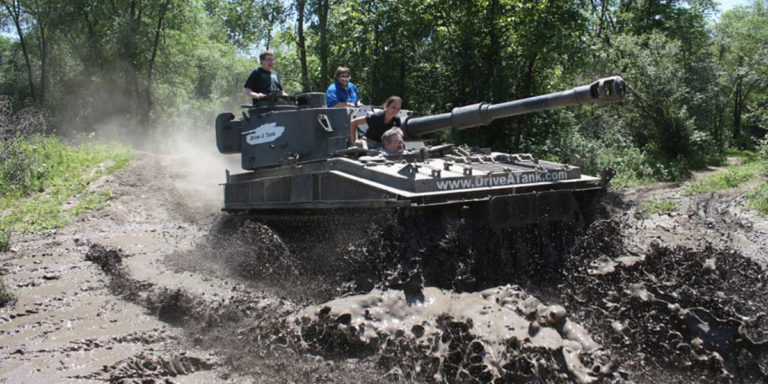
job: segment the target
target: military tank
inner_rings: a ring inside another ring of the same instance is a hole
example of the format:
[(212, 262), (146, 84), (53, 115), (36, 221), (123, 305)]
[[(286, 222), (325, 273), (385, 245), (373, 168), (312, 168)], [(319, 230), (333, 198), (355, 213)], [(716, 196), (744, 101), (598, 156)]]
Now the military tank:
[(455, 108), (449, 113), (414, 118), (410, 111), (401, 111), (407, 150), (396, 156), (382, 156), (378, 151), (349, 147), (348, 137), (350, 116), (361, 111), (351, 108), (326, 108), (323, 93), (308, 93), (290, 97), (273, 97), (246, 107), (248, 111), (237, 121), (232, 113), (221, 113), (216, 120), (216, 138), (219, 151), (225, 154), (241, 154), (243, 173), (232, 174), (227, 170), (224, 188), (224, 210), (230, 212), (243, 211), (272, 213), (308, 210), (402, 208), (412, 209), (434, 206), (485, 204), (487, 217), (496, 228), (567, 219), (579, 214), (573, 203), (577, 194), (602, 190), (607, 180), (582, 174), (578, 164), (563, 164), (541, 160), (530, 154), (500, 153), (451, 144), (427, 145), (418, 140), (425, 135), (448, 129), (460, 130), (485, 125), (496, 119), (565, 106), (592, 103), (607, 103), (622, 100), (625, 95), (624, 81), (619, 77), (610, 77), (566, 91), (498, 104), (479, 103)]
[[(223, 211), (244, 215), (275, 226), (303, 223), (305, 229), (317, 229), (318, 222), (324, 225), (322, 233), (341, 233), (344, 227), (361, 227), (360, 221), (372, 220), (370, 214), (395, 217), (411, 233), (423, 233), (411, 248), (421, 250), (446, 243), (448, 237), (462, 237), (496, 255), (486, 261), (491, 263), (510, 258), (526, 263), (533, 253), (543, 257), (545, 264), (561, 257), (571, 233), (589, 222), (589, 207), (595, 196), (604, 191), (609, 178), (583, 175), (577, 161), (568, 164), (546, 161), (527, 153), (511, 154), (453, 144), (429, 145), (420, 138), (444, 130), (459, 130), (486, 125), (496, 119), (560, 107), (591, 103), (603, 104), (622, 100), (625, 96), (624, 81), (619, 77), (609, 77), (570, 90), (497, 104), (479, 103), (455, 108), (448, 113), (418, 117), (403, 109), (400, 114), (407, 148), (399, 155), (387, 156), (374, 149), (349, 147), (350, 118), (364, 113), (371, 108), (326, 108), (324, 93), (306, 93), (290, 97), (273, 96), (245, 107), (239, 120), (231, 113), (221, 113), (215, 120), (217, 147), (222, 154), (240, 154), (243, 173), (225, 173)], [(287, 229), (282, 232), (288, 236), (304, 230)], [(423, 244), (426, 237), (433, 237), (428, 246)]]

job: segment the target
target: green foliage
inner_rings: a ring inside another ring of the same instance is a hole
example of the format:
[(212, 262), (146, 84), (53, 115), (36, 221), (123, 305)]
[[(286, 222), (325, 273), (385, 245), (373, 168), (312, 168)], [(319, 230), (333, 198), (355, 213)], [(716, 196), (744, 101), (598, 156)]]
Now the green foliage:
[(768, 38), (768, 3), (764, 0), (755, 0), (751, 6), (739, 7), (725, 13), (714, 28), (718, 62), (722, 68), (720, 82), (726, 106), (723, 118), (729, 128), (728, 134), (734, 144), (744, 147), (751, 147), (753, 134), (765, 134), (768, 130), (768, 66)]
[(26, 177), (22, 181), (25, 187), (17, 187), (7, 179), (3, 179), (2, 187), (4, 193), (0, 199), (0, 231), (28, 232), (59, 227), (86, 212), (103, 207), (112, 196), (110, 191), (96, 191), (89, 189), (89, 183), (104, 175), (125, 167), (133, 155), (129, 149), (115, 144), (106, 145), (87, 142), (74, 147), (69, 146), (54, 138), (37, 136), (28, 139), (15, 141), (9, 145), (20, 148), (8, 152), (20, 155), (21, 159), (12, 161), (18, 166), (43, 170), (30, 173), (20, 173)]
[(11, 236), (12, 234), (10, 229), (8, 228), (0, 228), (0, 252), (4, 252), (10, 249)]
[(758, 146), (756, 154), (756, 160), (761, 164), (763, 173), (766, 176), (768, 176), (768, 136), (766, 136), (758, 142)]
[(15, 300), (15, 296), (8, 288), (5, 284), (1, 278), (0, 280), (0, 308), (4, 307), (5, 306), (9, 303)]
[(734, 188), (741, 186), (754, 178), (758, 173), (761, 166), (757, 163), (753, 162), (732, 167), (724, 171), (705, 176), (686, 185), (685, 190), (686, 194), (696, 194)]
[(637, 206), (635, 210), (635, 217), (643, 219), (647, 218), (654, 214), (670, 213), (676, 210), (676, 207), (674, 201), (668, 200), (661, 200), (653, 199), (651, 200), (641, 201)]
[[(747, 148), (768, 130), (768, 39), (768, 20), (765, 0), (727, 12), (713, 23), (714, 0), (610, 0), (594, 2), (499, 0), (308, 0), (305, 10), (306, 65), (311, 91), (324, 91), (338, 65), (349, 66), (364, 103), (377, 105), (392, 94), (403, 96), (406, 108), (421, 114), (449, 112), (454, 107), (483, 101), (495, 103), (563, 90), (608, 75), (623, 75), (630, 88), (629, 101), (612, 106), (584, 106), (501, 119), (485, 128), (441, 133), (439, 138), (503, 151), (526, 152), (562, 161), (578, 152), (586, 173), (596, 174), (608, 166), (619, 172), (614, 182), (625, 186), (656, 180), (682, 180), (693, 170), (722, 162), (724, 150), (734, 145)], [(55, 128), (87, 130), (118, 120), (126, 127), (144, 134), (149, 127), (203, 126), (208, 130), (214, 116), (223, 111), (236, 111), (245, 100), (242, 85), (249, 72), (259, 65), (254, 55), (265, 46), (277, 51), (277, 67), (290, 94), (302, 89), (294, 2), (242, 0), (145, 1), (41, 0), (21, 2), (31, 74), (18, 40), (0, 35), (0, 94), (13, 96), (17, 106), (39, 103), (49, 111)], [(15, 188), (34, 192), (38, 172), (48, 172), (47, 168), (31, 162), (26, 170), (11, 164)], [(29, 76), (39, 99), (31, 99)], [(15, 31), (8, 17), (4, 18), (6, 30)], [(323, 4), (330, 8), (327, 20), (322, 17)]]
[[(751, 209), (755, 209), (760, 215), (768, 215), (768, 182), (764, 182), (746, 194), (748, 205)], [(758, 142), (758, 148), (755, 160), (759, 166), (764, 177), (768, 177), (768, 135)]]
[(748, 207), (757, 211), (761, 215), (768, 215), (768, 182), (764, 182), (746, 194), (747, 199), (748, 203)]
[(27, 195), (33, 191), (42, 189), (41, 181), (45, 178), (48, 172), (45, 166), (35, 154), (35, 149), (33, 144), (21, 139), (19, 136), (11, 140), (0, 141), (0, 195), (18, 197)]

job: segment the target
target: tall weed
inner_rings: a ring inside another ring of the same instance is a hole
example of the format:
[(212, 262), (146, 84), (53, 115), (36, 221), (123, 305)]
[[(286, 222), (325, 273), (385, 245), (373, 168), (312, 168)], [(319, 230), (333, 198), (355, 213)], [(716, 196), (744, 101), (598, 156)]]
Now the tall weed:
[(0, 276), (0, 308), (2, 308), (15, 299), (15, 297), (12, 292), (10, 292)]

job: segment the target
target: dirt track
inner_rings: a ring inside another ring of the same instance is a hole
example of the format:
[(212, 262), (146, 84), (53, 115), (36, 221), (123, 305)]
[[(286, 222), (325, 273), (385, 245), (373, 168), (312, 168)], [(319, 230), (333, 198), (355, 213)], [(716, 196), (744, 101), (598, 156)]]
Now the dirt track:
[[(457, 279), (415, 291), (390, 281), (410, 281), (415, 270), (429, 277), (430, 263), (417, 259), (418, 269), (383, 261), (374, 274), (341, 265), (363, 265), (376, 258), (379, 243), (335, 240), (333, 246), (298, 244), (257, 223), (232, 221), (219, 214), (220, 192), (215, 182), (201, 183), (189, 179), (185, 158), (145, 154), (131, 168), (99, 181), (92, 188), (111, 188), (117, 195), (108, 208), (52, 233), (15, 239), (12, 251), (0, 254), (0, 274), (20, 300), (0, 310), (0, 382), (165, 382), (188, 383), (235, 382), (277, 383), (426, 382), (578, 382), (601, 381), (649, 383), (668, 382), (759, 382), (768, 380), (768, 320), (765, 316), (768, 252), (768, 219), (741, 210), (740, 190), (690, 198), (674, 185), (657, 185), (606, 196), (604, 203), (608, 214), (580, 238), (563, 267), (543, 278), (516, 275), (503, 284), (460, 292), (454, 289), (471, 268), (452, 258)], [(636, 202), (651, 198), (675, 200), (676, 212), (642, 219), (634, 216)], [(328, 264), (321, 259), (332, 254), (341, 262)], [(351, 278), (364, 273), (370, 279)]]

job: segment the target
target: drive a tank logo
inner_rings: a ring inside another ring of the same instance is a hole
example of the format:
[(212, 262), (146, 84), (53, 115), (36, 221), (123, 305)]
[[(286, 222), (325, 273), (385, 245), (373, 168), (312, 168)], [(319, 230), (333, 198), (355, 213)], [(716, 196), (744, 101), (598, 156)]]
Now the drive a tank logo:
[(241, 133), (246, 136), (246, 142), (251, 145), (259, 144), (274, 141), (284, 133), (285, 127), (276, 125), (278, 124), (273, 122), (264, 124), (252, 130), (243, 132)]
[(534, 183), (537, 182), (552, 182), (567, 179), (567, 173), (563, 171), (547, 172), (542, 173), (538, 172), (512, 173), (500, 176), (496, 175), (480, 176), (468, 178), (453, 179), (436, 181), (438, 190), (446, 190), (489, 187), (509, 185)]

